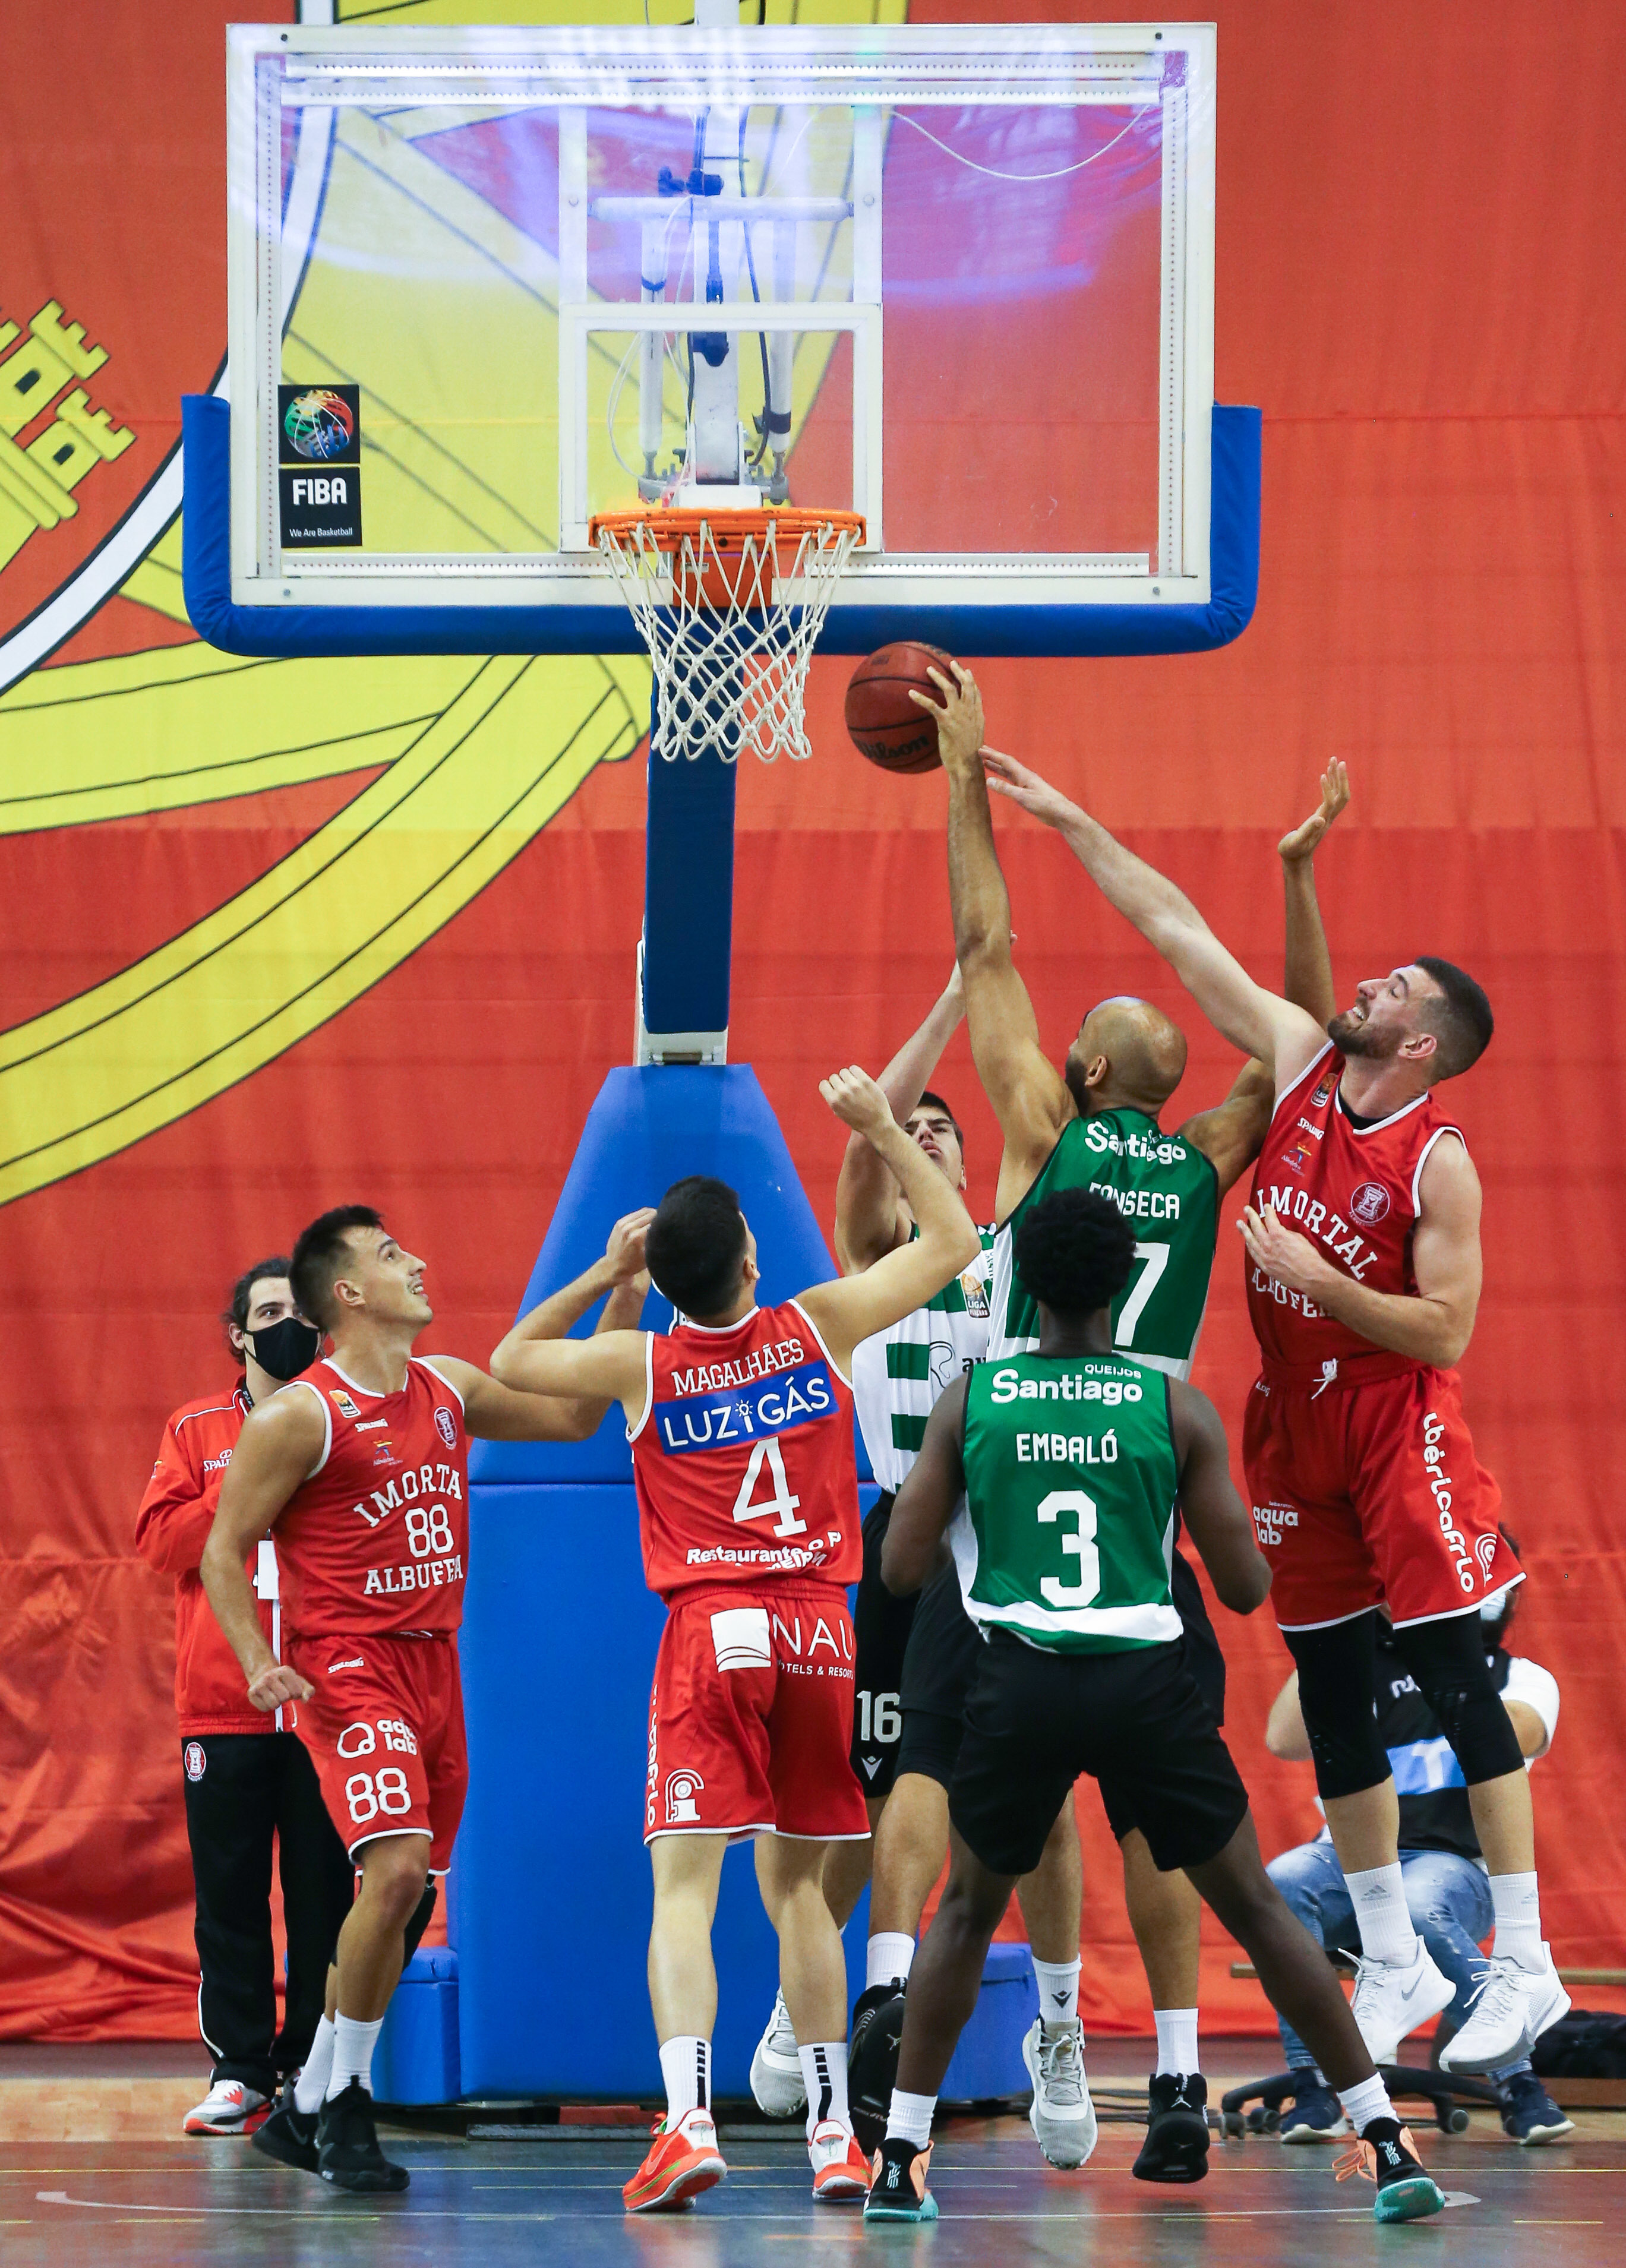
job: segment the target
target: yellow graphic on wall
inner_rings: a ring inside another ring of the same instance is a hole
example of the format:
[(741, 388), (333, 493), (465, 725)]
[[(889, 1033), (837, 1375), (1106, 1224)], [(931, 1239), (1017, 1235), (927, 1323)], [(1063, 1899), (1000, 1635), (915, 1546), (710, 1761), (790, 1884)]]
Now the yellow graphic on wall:
[[(59, 828), (144, 815), (384, 766), (344, 807), (245, 890), (107, 981), (0, 1035), (0, 1204), (94, 1164), (200, 1107), (333, 1018), (441, 930), (536, 836), (599, 763), (628, 758), (647, 731), (651, 675), (641, 657), (246, 660), (191, 644), (36, 671), (0, 697), (0, 832)], [(415, 131), (360, 129), (340, 137), (328, 193), (384, 200), (367, 223), (387, 242), (392, 197), (420, 232), (440, 225), (511, 280), (504, 334), (484, 339), (481, 354), (511, 353), (511, 369), (556, 367), (555, 310), (535, 289), (537, 247), (478, 192), (432, 161)], [(480, 448), (397, 447), (366, 453), (367, 509), (416, 525), (489, 528), (494, 549), (535, 539), (526, 473), (498, 420), (481, 420)], [(18, 402), (63, 374), (53, 434), (75, 451), (55, 466), (55, 511), (72, 512), (72, 483), (129, 443), (70, 379), (89, 378), (105, 357), (54, 301), (36, 313), (16, 352), (40, 366)], [(425, 329), (421, 276), (385, 269), (368, 276), (369, 341), (380, 372), (435, 358), (475, 389), (480, 356), (455, 321)], [(348, 372), (355, 312), (326, 278), (295, 304), (288, 342), (319, 373)], [(8, 363), (0, 363), (0, 571), (17, 512), (40, 526), (48, 468), (10, 442), (4, 425)], [(122, 586), (126, 598), (182, 621), (178, 523), (156, 543)], [(901, 0), (773, 0), (768, 21), (902, 21)], [(577, 7), (494, 6), (389, 7), (389, 22), (580, 20)], [(798, 414), (815, 394), (826, 361), (817, 353), (797, 360)], [(636, 6), (596, 10), (607, 20), (639, 20)], [(364, 20), (374, 10), (342, 7), (339, 21)], [(657, 0), (653, 20), (676, 20), (677, 10)]]

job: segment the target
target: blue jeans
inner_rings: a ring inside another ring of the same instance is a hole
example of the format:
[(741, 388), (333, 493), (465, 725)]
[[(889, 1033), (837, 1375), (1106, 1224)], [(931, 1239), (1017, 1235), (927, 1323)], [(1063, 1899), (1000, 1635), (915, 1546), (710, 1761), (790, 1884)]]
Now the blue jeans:
[[(1402, 1849), (1399, 1854), (1409, 1910), (1414, 1926), (1437, 1966), (1456, 1987), (1455, 1998), (1444, 2013), (1441, 2023), (1453, 2034), (1467, 2020), (1468, 2000), (1487, 1965), (1479, 1943), (1493, 1928), (1493, 1904), (1488, 1877), (1477, 1865), (1452, 1852)], [(1270, 1862), (1267, 1871), (1291, 1911), (1329, 1952), (1361, 1949), (1353, 1906), (1333, 1843), (1325, 1839), (1291, 1848)], [(1290, 2068), (1311, 2066), (1314, 2059), (1284, 2020), (1277, 2020)], [(1531, 2067), (1527, 2057), (1485, 2074), (1497, 2082)]]

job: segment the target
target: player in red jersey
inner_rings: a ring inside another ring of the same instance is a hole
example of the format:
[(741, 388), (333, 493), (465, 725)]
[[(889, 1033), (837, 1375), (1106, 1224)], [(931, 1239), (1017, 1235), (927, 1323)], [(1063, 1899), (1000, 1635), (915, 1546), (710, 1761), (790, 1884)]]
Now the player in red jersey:
[(869, 2173), (848, 2119), (845, 1974), (841, 1940), (821, 1889), (828, 1844), (868, 1836), (866, 1806), (850, 1762), (854, 1643), (846, 1592), (863, 1565), (849, 1363), (855, 1344), (920, 1307), (978, 1256), (981, 1242), (951, 1182), (897, 1124), (878, 1084), (854, 1068), (821, 1085), (835, 1115), (871, 1140), (900, 1183), (920, 1233), (859, 1275), (823, 1284), (772, 1308), (756, 1306), (757, 1249), (733, 1191), (719, 1182), (692, 1176), (668, 1189), (648, 1229), (647, 1258), (654, 1285), (678, 1311), (671, 1333), (610, 1332), (593, 1341), (534, 1344), (527, 1320), (493, 1354), (494, 1373), (539, 1392), (614, 1395), (627, 1412), (647, 1581), (669, 1605), (651, 1693), (644, 1822), (656, 1893), (648, 1971), (668, 2110), (644, 2164), (622, 2192), (629, 2211), (675, 2209), (725, 2175), (710, 2112), (710, 2041), (717, 1999), (710, 1937), (726, 1843), (754, 1837), (758, 1886), (780, 1940), (780, 1980), (804, 2067), (814, 2199), (861, 2201)]
[[(547, 1401), (512, 1392), (467, 1362), (410, 1351), (434, 1314), (423, 1290), (424, 1263), (401, 1248), (373, 1210), (355, 1204), (325, 1213), (298, 1238), (289, 1274), (300, 1310), (332, 1338), (332, 1351), (246, 1419), (227, 1474), (200, 1570), (211, 1607), (240, 1664), (254, 1708), (290, 1713), (316, 1765), (327, 1806), (362, 1876), (328, 1981), (327, 2016), (296, 2088), (254, 2137), (256, 2147), (351, 2191), (404, 2190), (408, 2176), (379, 2151), (369, 2083), (373, 2045), (402, 1965), (413, 1919), (427, 1920), (426, 1881), (446, 1871), (468, 1779), (456, 1644), (467, 1564), (467, 1438), (579, 1440), (594, 1432), (609, 1404), (601, 1395)], [(642, 1222), (618, 1223), (604, 1261), (545, 1305), (537, 1328), (563, 1332), (608, 1291), (601, 1329), (635, 1321), (642, 1301)], [(267, 1642), (242, 1563), (252, 1543), (274, 1529), (282, 1578), (285, 1661), (279, 1664)]]
[(1354, 1004), (1326, 1026), (1253, 982), (1177, 887), (1127, 850), (1093, 820), (1019, 762), (988, 753), (989, 784), (1058, 830), (1107, 897), (1160, 952), (1218, 1031), (1271, 1066), (1277, 1104), (1242, 1219), (1249, 1307), (1262, 1359), (1245, 1421), (1245, 1459), (1260, 1542), (1273, 1567), (1272, 1603), (1296, 1662), (1321, 1794), (1363, 1936), (1354, 2011), (1374, 2060), (1393, 2061), (1401, 2039), (1453, 1997), (1411, 1926), (1398, 1864), (1398, 1799), (1373, 1709), (1376, 1603), (1383, 1600), (1409, 1670), (1439, 1719), (1461, 1769), (1494, 1896), (1496, 1944), (1475, 2010), (1441, 2058), (1451, 2069), (1485, 2069), (1519, 2054), (1570, 2007), (1541, 1937), (1529, 1789), (1521, 1756), (1478, 1639), (1481, 1600), (1522, 1578), (1498, 1528), (1499, 1490), (1474, 1454), (1455, 1368), (1469, 1342), (1481, 1289), (1480, 1185), (1464, 1139), (1433, 1091), (1477, 1061), (1494, 1028), (1489, 1000), (1470, 976), (1428, 954), (1360, 983)]

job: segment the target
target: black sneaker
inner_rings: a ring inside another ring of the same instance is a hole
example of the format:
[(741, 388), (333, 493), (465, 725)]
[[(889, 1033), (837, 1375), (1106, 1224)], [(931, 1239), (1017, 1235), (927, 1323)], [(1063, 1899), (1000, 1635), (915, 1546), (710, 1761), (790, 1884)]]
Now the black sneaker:
[(863, 2215), (865, 2220), (927, 2221), (938, 2218), (938, 2204), (926, 2185), (932, 2146), (922, 2148), (902, 2137), (884, 2139), (875, 2156)]
[(882, 2146), (895, 2079), (904, 2018), (905, 1993), (901, 1983), (869, 1987), (855, 2005), (849, 2054), (849, 2102), (853, 2128), (866, 2154), (872, 2156)]
[(1195, 2183), (1207, 2176), (1210, 2137), (1206, 2111), (1206, 2081), (1201, 2073), (1174, 2074), (1159, 2073), (1149, 2080), (1148, 2133), (1131, 2169), (1134, 2177), (1144, 2181), (1174, 2184)]
[(1442, 2212), (1446, 2199), (1418, 2159), (1412, 2136), (1393, 2116), (1375, 2118), (1363, 2129), (1358, 2140), (1335, 2161), (1335, 2171), (1340, 2181), (1357, 2176), (1375, 2182), (1378, 2190), (1373, 2203), (1373, 2218), (1381, 2222), (1411, 2221)]
[(372, 2096), (358, 2080), (352, 2079), (338, 2096), (324, 2100), (317, 2117), (318, 2170), (322, 2179), (339, 2188), (355, 2192), (389, 2192), (405, 2191), (410, 2179), (407, 2169), (385, 2159), (377, 2140)]
[(276, 2161), (313, 2174), (319, 2170), (319, 2154), (317, 2144), (318, 2113), (300, 2113), (295, 2097), (295, 2080), (291, 2077), (285, 2080), (270, 2113), (251, 2139), (253, 2147)]

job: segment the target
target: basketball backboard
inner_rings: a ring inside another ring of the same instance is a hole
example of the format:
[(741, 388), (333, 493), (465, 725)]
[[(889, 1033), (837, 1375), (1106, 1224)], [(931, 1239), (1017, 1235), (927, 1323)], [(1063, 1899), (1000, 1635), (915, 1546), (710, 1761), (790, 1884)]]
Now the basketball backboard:
[(592, 515), (687, 488), (859, 512), (867, 530), (836, 590), (823, 645), (841, 652), (887, 622), (951, 624), (961, 610), (1189, 609), (1210, 601), (1215, 33), (1196, 25), (394, 30), (385, 18), (365, 30), (236, 26), (230, 32), (231, 600), (239, 608), (546, 610), (560, 643), (616, 651), (629, 630), (586, 531)]

